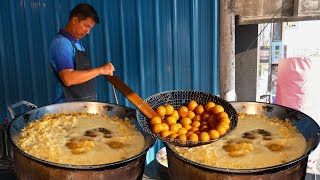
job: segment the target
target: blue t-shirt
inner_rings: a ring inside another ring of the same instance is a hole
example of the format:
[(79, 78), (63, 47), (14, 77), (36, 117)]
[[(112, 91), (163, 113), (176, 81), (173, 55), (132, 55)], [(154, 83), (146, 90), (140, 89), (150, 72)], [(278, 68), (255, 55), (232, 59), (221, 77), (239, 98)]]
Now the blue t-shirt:
[[(78, 50), (85, 51), (84, 47), (82, 46), (80, 42), (71, 35), (65, 31), (64, 30), (60, 30), (60, 33), (64, 34), (63, 35), (59, 34), (52, 40), (49, 50), (49, 56), (51, 63), (54, 67), (57, 73), (62, 70), (67, 69), (74, 69), (75, 65), (75, 52), (76, 52), (73, 45), (72, 46), (72, 42)], [(62, 85), (58, 79), (54, 75), (54, 80), (55, 94), (54, 98), (53, 103), (58, 103), (65, 102), (65, 98)]]

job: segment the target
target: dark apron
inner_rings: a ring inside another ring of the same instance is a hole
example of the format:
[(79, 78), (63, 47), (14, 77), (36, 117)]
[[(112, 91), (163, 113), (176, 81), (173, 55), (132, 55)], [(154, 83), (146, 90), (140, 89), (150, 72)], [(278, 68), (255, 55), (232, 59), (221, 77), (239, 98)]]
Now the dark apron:
[[(94, 78), (88, 81), (81, 84), (68, 86), (65, 86), (60, 77), (58, 73), (53, 68), (53, 72), (54, 70), (56, 76), (62, 85), (66, 101), (96, 101), (96, 83)], [(69, 39), (73, 46), (76, 52), (75, 53), (76, 62), (75, 65), (75, 70), (88, 70), (92, 68), (90, 62), (90, 60), (88, 56), (85, 51), (82, 51), (78, 50), (69, 38), (65, 36), (65, 37)], [(62, 35), (64, 34), (58, 33)]]

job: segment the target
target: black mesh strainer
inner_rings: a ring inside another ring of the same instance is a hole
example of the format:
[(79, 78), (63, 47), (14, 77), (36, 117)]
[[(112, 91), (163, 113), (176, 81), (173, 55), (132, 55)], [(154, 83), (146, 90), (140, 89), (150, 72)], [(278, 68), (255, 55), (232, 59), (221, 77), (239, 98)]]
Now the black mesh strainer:
[[(237, 112), (230, 103), (223, 99), (217, 96), (204, 92), (195, 91), (187, 90), (174, 90), (172, 91), (168, 91), (155, 94), (151, 96), (144, 100), (150, 107), (154, 109), (159, 106), (164, 106), (170, 103), (176, 109), (183, 105), (187, 105), (191, 100), (195, 100), (199, 104), (205, 105), (206, 103), (211, 101), (219, 105), (223, 106), (225, 111), (228, 115), (231, 121), (229, 130), (224, 136), (229, 133), (236, 127), (238, 119)], [(159, 135), (155, 134), (151, 131), (151, 127), (149, 124), (149, 119), (143, 115), (139, 110), (137, 113), (138, 121), (145, 131), (154, 137), (162, 141), (170, 143), (177, 146), (190, 147), (202, 145), (211, 143), (219, 139), (207, 141), (201, 141), (195, 142), (190, 140), (184, 141), (176, 139), (163, 138)]]

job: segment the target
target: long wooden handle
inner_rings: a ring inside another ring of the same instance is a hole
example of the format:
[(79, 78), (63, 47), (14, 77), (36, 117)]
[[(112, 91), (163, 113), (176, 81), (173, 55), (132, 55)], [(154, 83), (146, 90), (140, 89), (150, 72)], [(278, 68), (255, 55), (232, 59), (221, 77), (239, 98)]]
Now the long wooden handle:
[(132, 90), (120, 79), (116, 76), (111, 76), (105, 75), (105, 78), (125, 96), (129, 101), (133, 103), (133, 105), (137, 107), (139, 111), (141, 111), (143, 115), (150, 119), (155, 116), (159, 116), (158, 115), (145, 101)]

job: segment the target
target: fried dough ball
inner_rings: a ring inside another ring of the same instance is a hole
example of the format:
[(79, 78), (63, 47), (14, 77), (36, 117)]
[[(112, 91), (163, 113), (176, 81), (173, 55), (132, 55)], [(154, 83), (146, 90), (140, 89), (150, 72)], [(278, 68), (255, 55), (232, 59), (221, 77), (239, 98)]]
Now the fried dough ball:
[(182, 105), (175, 110), (173, 105), (168, 104), (164, 106), (159, 106), (155, 109), (159, 116), (152, 118), (149, 122), (152, 127), (152, 132), (159, 135), (164, 138), (169, 138), (173, 139), (197, 141), (208, 141), (217, 139), (226, 134), (230, 128), (231, 121), (228, 114), (224, 110), (223, 106), (210, 101), (204, 104), (198, 104), (198, 102), (194, 100), (190, 100), (186, 105)]

